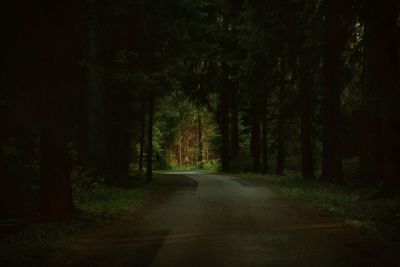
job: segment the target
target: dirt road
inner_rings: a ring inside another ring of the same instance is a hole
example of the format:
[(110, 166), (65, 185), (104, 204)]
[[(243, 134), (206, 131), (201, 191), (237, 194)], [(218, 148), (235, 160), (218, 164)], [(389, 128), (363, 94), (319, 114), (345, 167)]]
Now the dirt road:
[(130, 216), (105, 227), (89, 237), (79, 239), (62, 253), (47, 262), (47, 265), (70, 266), (224, 266), (396, 266), (396, 262), (379, 242), (368, 239), (359, 232), (331, 219), (322, 216), (313, 208), (301, 203), (283, 198), (264, 185), (251, 183), (233, 177), (209, 174), (185, 174), (174, 180), (175, 186), (173, 192), (144, 211), (138, 216)]

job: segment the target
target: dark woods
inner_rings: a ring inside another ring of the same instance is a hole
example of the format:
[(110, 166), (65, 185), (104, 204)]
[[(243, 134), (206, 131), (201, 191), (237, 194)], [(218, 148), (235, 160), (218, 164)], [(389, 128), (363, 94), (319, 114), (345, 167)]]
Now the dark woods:
[[(1, 18), (0, 143), (0, 217), (25, 219), (28, 205), (38, 206), (41, 221), (62, 220), (74, 214), (71, 173), (78, 168), (112, 186), (130, 182), (133, 162), (138, 164), (138, 177), (145, 170), (146, 181), (152, 181), (153, 164), (166, 160), (168, 150), (172, 143), (176, 123), (164, 118), (180, 118), (181, 114), (169, 115), (172, 109), (180, 113), (178, 96), (170, 110), (159, 108), (165, 96), (182, 94), (205, 112), (210, 112), (217, 126), (218, 134), (213, 142), (222, 171), (251, 171), (283, 175), (287, 169), (299, 169), (305, 179), (319, 179), (330, 182), (344, 183), (357, 178), (361, 183), (381, 187), (383, 197), (399, 192), (398, 166), (400, 159), (400, 106), (399, 77), (400, 43), (399, 6), (396, 0), (380, 1), (346, 0), (248, 1), (127, 1), (70, 0), (64, 3), (53, 1), (34, 1), (21, 7), (17, 2), (1, 4)], [(160, 140), (157, 129), (160, 116), (167, 125), (159, 150), (154, 149)], [(204, 159), (202, 138), (197, 139), (197, 161), (202, 163)], [(198, 136), (202, 136), (203, 123), (201, 115), (196, 115)], [(344, 163), (351, 159), (356, 173), (349, 174)]]

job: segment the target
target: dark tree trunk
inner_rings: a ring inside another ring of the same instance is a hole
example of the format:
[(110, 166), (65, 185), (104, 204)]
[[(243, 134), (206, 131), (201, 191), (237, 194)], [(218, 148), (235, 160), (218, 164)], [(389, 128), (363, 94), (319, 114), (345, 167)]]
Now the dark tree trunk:
[(144, 157), (145, 141), (146, 123), (146, 112), (143, 104), (143, 108), (141, 116), (140, 129), (140, 141), (139, 160), (139, 172), (142, 173), (143, 173)]
[(309, 48), (304, 48), (300, 56), (299, 61), (299, 78), (300, 100), (301, 104), (300, 108), (301, 120), (301, 142), (302, 164), (302, 172), (303, 178), (310, 179), (315, 179), (312, 152), (312, 126), (313, 104), (312, 98), (313, 96), (313, 92), (312, 88), (313, 86), (312, 77), (310, 72), (311, 66), (310, 62), (311, 58), (311, 52)]
[(227, 75), (227, 68), (228, 67), (224, 66), (222, 76), (223, 74), (223, 81), (221, 90), (219, 98), (220, 104), (220, 128), (222, 141), (221, 146), (221, 171), (230, 171), (230, 158), (229, 160), (230, 152), (230, 118), (229, 114), (230, 112), (229, 108), (230, 100), (229, 87), (228, 83), (229, 83)]
[[(41, 179), (40, 186), (40, 210), (42, 220), (47, 221), (62, 220), (72, 215), (74, 210), (72, 198), (72, 194), (70, 178), (70, 174), (71, 168), (69, 156), (68, 143), (70, 140), (70, 126), (68, 123), (68, 115), (67, 100), (69, 97), (61, 94), (47, 99), (58, 103), (57, 107), (53, 106), (47, 101), (47, 108), (53, 111), (52, 115), (48, 115), (41, 130), (40, 143), (40, 175)], [(49, 91), (54, 90), (52, 87)], [(57, 108), (58, 112), (54, 113)]]
[(399, 103), (400, 95), (400, 20), (400, 6), (397, 0), (388, 0), (390, 1), (380, 2), (374, 11), (377, 17), (375, 17), (378, 24), (377, 30), (379, 43), (380, 73), (380, 91), (382, 92), (383, 110), (383, 146), (384, 162), (383, 189), (386, 195), (396, 194), (400, 193), (399, 165), (400, 159), (400, 107)]
[(9, 164), (5, 157), (3, 149), (4, 144), (6, 140), (6, 135), (0, 133), (0, 218), (20, 218), (21, 216), (19, 193), (17, 179), (12, 173), (9, 169)]
[(380, 50), (379, 46), (380, 40), (379, 31), (373, 18), (377, 8), (373, 2), (365, 3), (364, 9), (365, 13), (364, 34), (364, 85), (362, 99), (362, 125), (360, 133), (360, 162), (359, 171), (360, 179), (369, 184), (377, 185), (382, 181), (383, 175), (383, 145), (382, 130), (383, 116), (381, 108), (382, 104), (380, 96), (380, 79), (381, 75), (380, 56)]
[(148, 123), (147, 146), (148, 144), (147, 153), (147, 157), (146, 164), (147, 162), (146, 176), (147, 182), (151, 182), (153, 179), (153, 136), (154, 116), (154, 103), (155, 99), (154, 94), (152, 91), (150, 94), (149, 92), (148, 107)]
[(279, 114), (277, 124), (277, 133), (278, 137), (277, 148), (276, 169), (276, 174), (278, 175), (282, 175), (284, 174), (285, 164), (285, 135), (284, 137), (285, 132), (284, 131), (285, 115), (283, 111), (283, 107), (282, 100), (280, 100), (279, 109)]
[(260, 137), (261, 131), (260, 133), (261, 123), (260, 104), (256, 103), (254, 103), (252, 108), (251, 115), (252, 119), (251, 124), (251, 143), (252, 165), (252, 171), (255, 172), (260, 172), (261, 168), (261, 135)]
[(107, 144), (107, 184), (119, 184), (124, 183), (128, 180), (129, 174), (130, 139), (129, 130), (130, 124), (130, 97), (127, 90), (120, 88), (119, 89), (117, 84), (113, 84), (108, 91), (107, 98), (106, 130)]
[(268, 164), (269, 164), (268, 157), (268, 98), (265, 98), (264, 103), (265, 107), (262, 107), (262, 113), (261, 111), (262, 117), (262, 166), (262, 171), (264, 174), (268, 173), (269, 169)]
[(106, 170), (106, 137), (105, 114), (105, 80), (104, 78), (105, 74), (102, 69), (102, 49), (100, 44), (101, 42), (99, 35), (100, 27), (101, 27), (98, 13), (100, 13), (101, 8), (100, 8), (97, 0), (90, 0), (89, 37), (89, 61), (88, 65), (89, 109), (89, 124), (88, 128), (89, 142), (89, 161), (90, 167), (98, 170), (101, 175), (104, 175)]
[(203, 163), (202, 165), (203, 159), (203, 132), (202, 119), (200, 114), (198, 114), (197, 119), (197, 159), (198, 165), (199, 167), (203, 167)]
[(82, 73), (80, 83), (81, 86), (78, 93), (77, 97), (77, 101), (79, 106), (77, 124), (78, 122), (77, 137), (77, 145), (78, 157), (77, 161), (78, 165), (86, 168), (89, 167), (89, 113), (88, 106), (89, 102), (88, 96), (87, 77), (86, 73)]
[(240, 148), (239, 143), (239, 124), (238, 103), (238, 89), (235, 87), (233, 87), (231, 92), (231, 150), (230, 152), (232, 161), (233, 160), (237, 160)]
[(74, 210), (70, 177), (71, 166), (68, 145), (71, 140), (72, 98), (74, 89), (79, 87), (79, 81), (80, 71), (79, 62), (82, 58), (83, 53), (81, 44), (84, 40), (84, 11), (81, 1), (75, 0), (59, 4), (45, 4), (38, 14), (39, 23), (37, 41), (41, 50), (39, 51), (40, 57), (38, 64), (39, 76), (37, 80), (42, 94), (40, 141), (40, 210), (42, 220), (47, 221), (61, 220), (71, 216)]
[(344, 42), (344, 38), (341, 25), (341, 19), (337, 12), (337, 5), (341, 5), (342, 1), (327, 0), (324, 7), (325, 15), (325, 42), (323, 74), (324, 75), (323, 102), (321, 108), (323, 119), (323, 144), (322, 167), (321, 179), (324, 180), (338, 183), (342, 183), (344, 179), (342, 163), (340, 129), (340, 80), (341, 64), (340, 60), (342, 53)]

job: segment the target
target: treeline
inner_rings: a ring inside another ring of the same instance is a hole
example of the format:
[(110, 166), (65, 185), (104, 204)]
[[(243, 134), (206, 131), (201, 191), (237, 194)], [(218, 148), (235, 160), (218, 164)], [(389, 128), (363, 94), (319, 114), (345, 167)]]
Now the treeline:
[[(180, 67), (177, 59), (182, 57), (180, 41), (186, 33), (181, 21), (172, 14), (183, 7), (177, 3), (171, 5), (164, 1), (72, 1), (61, 3), (46, 1), (23, 4), (17, 2), (1, 3), (1, 70), (0, 117), (2, 125), (0, 143), (0, 186), (1, 218), (27, 219), (27, 206), (38, 206), (40, 222), (65, 219), (75, 214), (71, 181), (71, 171), (77, 167), (88, 171), (84, 174), (104, 178), (107, 185), (123, 184), (129, 180), (131, 163), (134, 158), (140, 163), (140, 171), (147, 170), (146, 181), (152, 181), (154, 115), (156, 100), (177, 86), (174, 72)], [(135, 155), (137, 144), (141, 149)]]
[(380, 185), (385, 196), (399, 191), (396, 165), (399, 161), (398, 151), (400, 147), (399, 86), (399, 5), (394, 1), (377, 2), (371, 1), (231, 1), (225, 4), (219, 19), (220, 31), (218, 61), (210, 72), (219, 71), (220, 83), (218, 94), (218, 120), (222, 137), (221, 148), (221, 167), (223, 171), (234, 170), (243, 159), (238, 153), (249, 148), (251, 159), (251, 171), (284, 174), (286, 160), (294, 155), (300, 159), (299, 169), (304, 178), (321, 180), (343, 184), (350, 177), (344, 173), (343, 160), (352, 159), (357, 166), (351, 178), (356, 178), (364, 184)]
[[(65, 219), (74, 213), (71, 170), (77, 166), (90, 171), (91, 175), (103, 177), (109, 186), (128, 182), (131, 163), (135, 161), (140, 172), (146, 170), (146, 180), (151, 182), (154, 157), (155, 120), (165, 111), (159, 103), (162, 99), (181, 92), (214, 115), (219, 130), (219, 141), (215, 142), (223, 171), (246, 169), (241, 163), (251, 157), (251, 171), (283, 174), (289, 157), (299, 155), (303, 177), (344, 183), (343, 158), (359, 158), (358, 178), (367, 183), (382, 184), (385, 193), (398, 189), (397, 168), (400, 147), (399, 72), (399, 7), (397, 1), (337, 0), (260, 1), (226, 0), (193, 1), (73, 0), (61, 3), (41, 0), (21, 5), (16, 2), (1, 3), (1, 26), (0, 133), (0, 201), (2, 217), (20, 218), (31, 199), (39, 199), (37, 204), (43, 221)], [(165, 121), (161, 152), (166, 150), (173, 142), (180, 116), (177, 112), (162, 117)]]

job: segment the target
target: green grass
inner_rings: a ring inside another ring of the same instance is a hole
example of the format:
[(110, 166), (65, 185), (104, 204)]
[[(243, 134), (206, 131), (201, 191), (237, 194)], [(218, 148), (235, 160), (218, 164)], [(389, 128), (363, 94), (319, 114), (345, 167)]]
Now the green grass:
[(153, 183), (143, 185), (139, 187), (135, 186), (119, 187), (107, 187), (102, 185), (98, 185), (88, 189), (74, 188), (74, 193), (75, 205), (78, 211), (77, 216), (73, 219), (67, 222), (62, 222), (33, 225), (13, 236), (10, 236), (0, 240), (0, 266), (37, 266), (44, 257), (53, 253), (56, 249), (73, 241), (76, 236), (84, 233), (87, 234), (97, 226), (109, 222), (118, 217), (132, 213), (145, 203), (149, 202), (160, 190), (165, 180), (162, 175), (155, 174)]
[(298, 175), (292, 174), (288, 176), (261, 175), (257, 174), (246, 173), (235, 175), (244, 179), (260, 182), (266, 182), (276, 191), (280, 193), (284, 196), (293, 199), (300, 199), (312, 204), (316, 207), (323, 213), (343, 221), (348, 224), (361, 229), (374, 236), (382, 238), (387, 241), (392, 242), (400, 242), (400, 197), (388, 199), (374, 199), (370, 197), (377, 193), (378, 189), (364, 188), (352, 188), (349, 186), (343, 186), (301, 179)]

